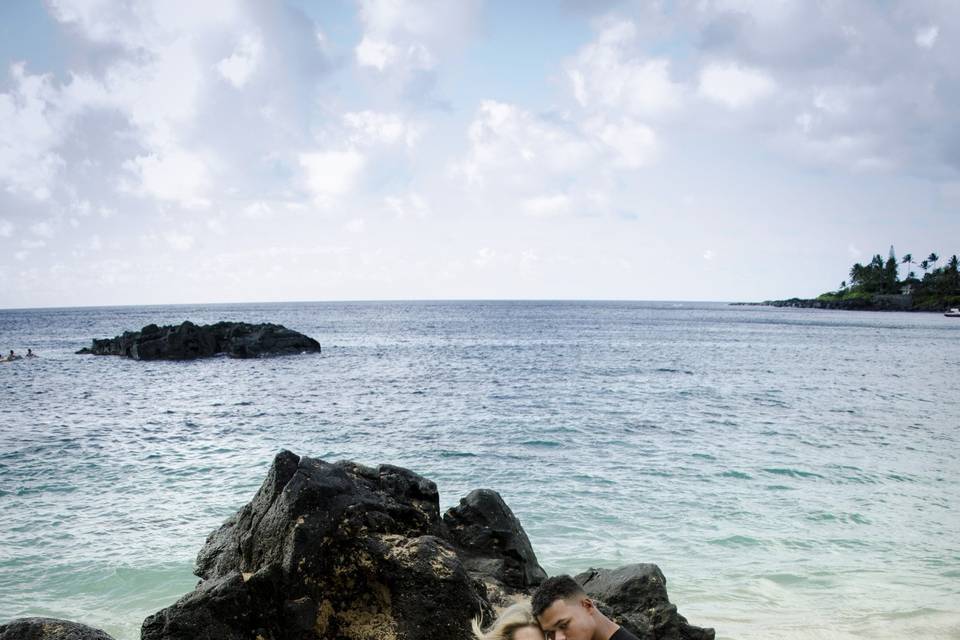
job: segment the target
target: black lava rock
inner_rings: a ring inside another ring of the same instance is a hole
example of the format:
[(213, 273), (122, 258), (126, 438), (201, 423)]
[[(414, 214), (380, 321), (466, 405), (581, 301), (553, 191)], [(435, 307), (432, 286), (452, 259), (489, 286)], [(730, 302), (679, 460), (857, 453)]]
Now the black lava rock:
[[(194, 573), (202, 579), (196, 589), (171, 606), (145, 619), (140, 640), (471, 640), (470, 622), (475, 616), (491, 621), (495, 607), (506, 603), (509, 597), (528, 596), (546, 576), (519, 521), (495, 491), (474, 490), (441, 518), (436, 484), (408, 470), (386, 464), (373, 468), (350, 462), (329, 463), (283, 451), (277, 455), (263, 483), (251, 501), (209, 536), (197, 559)], [(593, 569), (576, 577), (601, 608), (643, 640), (713, 640), (714, 631), (690, 626), (667, 599), (665, 579), (656, 565), (631, 565), (614, 571)]]
[(186, 321), (179, 326), (160, 326), (153, 324), (147, 325), (137, 332), (126, 332), (111, 339), (93, 339), (91, 347), (78, 350), (77, 354), (110, 355), (126, 356), (138, 360), (183, 360), (207, 357), (223, 354), (237, 358), (250, 358), (268, 355), (284, 355), (321, 351), (321, 346), (316, 340), (277, 324), (252, 324), (236, 322), (221, 322), (210, 325), (199, 325)]
[(676, 606), (670, 603), (667, 594), (665, 577), (656, 564), (632, 564), (614, 570), (604, 569), (591, 569), (576, 576), (575, 580), (582, 585), (587, 594), (597, 602), (598, 606), (614, 620), (636, 635), (639, 640), (714, 640), (715, 630), (692, 626), (677, 611)]
[(196, 574), (203, 580), (195, 591), (143, 622), (142, 640), (193, 640), (201, 629), (207, 640), (289, 639), (426, 640), (469, 638), (469, 620), (490, 611), (452, 546), (438, 536), (441, 530), (436, 485), (410, 471), (384, 464), (375, 469), (348, 462), (332, 464), (281, 451), (254, 499), (211, 536), (197, 558)]
[(485, 488), (472, 491), (444, 514), (443, 519), (449, 539), (461, 550), (461, 556), (468, 570), (486, 577), (493, 578), (509, 589), (522, 590), (537, 586), (548, 576), (539, 564), (530, 542), (519, 521), (497, 492)]
[(22, 618), (13, 620), (0, 626), (0, 640), (113, 640), (112, 637), (100, 630), (78, 623), (64, 620), (49, 618)]

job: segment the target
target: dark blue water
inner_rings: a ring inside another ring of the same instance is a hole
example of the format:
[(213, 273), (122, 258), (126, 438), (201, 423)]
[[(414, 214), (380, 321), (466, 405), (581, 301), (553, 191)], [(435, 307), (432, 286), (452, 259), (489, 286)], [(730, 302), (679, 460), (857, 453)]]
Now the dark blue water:
[[(55, 615), (98, 625), (121, 640), (137, 638), (141, 619), (193, 588), (192, 561), (208, 533), (251, 497), (279, 448), (317, 457), (405, 465), (437, 481), (444, 509), (476, 486), (497, 488), (520, 517), (545, 568), (553, 572), (654, 561), (667, 573), (671, 598), (693, 623), (715, 627), (722, 638), (960, 638), (960, 465), (958, 461), (960, 322), (932, 314), (884, 314), (736, 307), (717, 304), (470, 302), (466, 303), (322, 303), (0, 311), (0, 350), (37, 351), (41, 358), (0, 365), (0, 515), (0, 622), (25, 615)], [(221, 358), (187, 363), (151, 363), (72, 354), (92, 338), (188, 319), (198, 323), (231, 320), (279, 322), (320, 340), (323, 354), (242, 361)]]

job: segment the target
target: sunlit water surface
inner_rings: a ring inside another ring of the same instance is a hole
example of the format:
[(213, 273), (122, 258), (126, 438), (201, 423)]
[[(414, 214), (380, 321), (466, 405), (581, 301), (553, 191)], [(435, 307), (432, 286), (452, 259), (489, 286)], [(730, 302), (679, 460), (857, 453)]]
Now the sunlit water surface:
[[(960, 322), (934, 314), (880, 314), (726, 306), (721, 304), (476, 302), (472, 303), (331, 303), (0, 311), (0, 349), (35, 350), (41, 358), (0, 365), (0, 622), (27, 615), (58, 616), (102, 627), (119, 640), (138, 639), (141, 620), (193, 588), (192, 561), (208, 533), (251, 498), (278, 449), (316, 457), (404, 465), (438, 482), (443, 510), (474, 487), (498, 489), (522, 521), (547, 572), (577, 572), (591, 567), (655, 561), (667, 575), (670, 597), (692, 623), (717, 628), (719, 638), (960, 638), (960, 466), (958, 462)], [(191, 362), (149, 362), (72, 354), (92, 338), (187, 319), (200, 323), (222, 320), (275, 321), (319, 339), (323, 354), (240, 361), (222, 358)]]

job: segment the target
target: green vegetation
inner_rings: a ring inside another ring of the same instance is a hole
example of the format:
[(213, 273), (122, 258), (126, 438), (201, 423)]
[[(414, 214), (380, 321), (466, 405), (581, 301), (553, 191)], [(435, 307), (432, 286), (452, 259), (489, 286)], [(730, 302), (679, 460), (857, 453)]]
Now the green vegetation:
[[(951, 256), (943, 267), (936, 266), (940, 259), (936, 253), (932, 253), (918, 264), (914, 260), (912, 254), (907, 254), (898, 262), (892, 245), (886, 259), (877, 253), (867, 265), (858, 263), (853, 265), (849, 273), (849, 281), (842, 282), (838, 290), (822, 294), (815, 300), (827, 306), (836, 306), (846, 308), (897, 308), (919, 310), (938, 311), (960, 306), (960, 274), (957, 255)], [(898, 264), (908, 265), (905, 279), (899, 279)], [(920, 279), (910, 267), (916, 263), (924, 272)]]

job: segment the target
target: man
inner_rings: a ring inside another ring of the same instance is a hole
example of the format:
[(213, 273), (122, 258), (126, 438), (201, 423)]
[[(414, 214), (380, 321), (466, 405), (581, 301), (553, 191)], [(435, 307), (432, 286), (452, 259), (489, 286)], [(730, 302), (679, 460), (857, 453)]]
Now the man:
[(548, 640), (638, 640), (634, 635), (608, 618), (599, 611), (580, 585), (570, 576), (563, 575), (552, 577), (543, 582), (532, 597), (531, 605), (533, 613)]

